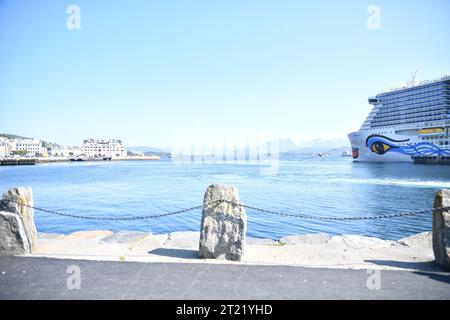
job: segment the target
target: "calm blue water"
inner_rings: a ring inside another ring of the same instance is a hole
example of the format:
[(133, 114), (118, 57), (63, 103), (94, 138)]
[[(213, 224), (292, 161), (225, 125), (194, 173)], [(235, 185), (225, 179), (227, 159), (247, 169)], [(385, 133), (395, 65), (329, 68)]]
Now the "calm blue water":
[[(209, 184), (220, 183), (236, 186), (239, 190), (241, 201), (247, 204), (274, 210), (303, 213), (313, 215), (366, 216), (431, 208), (435, 192), (443, 188), (450, 188), (450, 168), (446, 166), (417, 165), (402, 163), (354, 163), (347, 158), (299, 161), (291, 160), (281, 160), (278, 176), (262, 176), (258, 165), (232, 164), (206, 165), (176, 165), (168, 160), (141, 162), (136, 161), (83, 163), (64, 163), (17, 167), (0, 167), (0, 188), (2, 192), (13, 186), (29, 186), (33, 188), (36, 206), (74, 214), (102, 216), (156, 214), (202, 204), (204, 191)], [(285, 235), (318, 232), (326, 232), (332, 234), (357, 234), (394, 239), (431, 229), (431, 213), (415, 217), (349, 222), (317, 222), (263, 214), (247, 210), (249, 222), (248, 236), (278, 239)], [(201, 210), (150, 220), (128, 222), (96, 222), (62, 217), (36, 211), (36, 223), (38, 231), (47, 232), (68, 233), (80, 230), (107, 229), (115, 231), (124, 230), (137, 230), (159, 233), (192, 230), (199, 231)]]

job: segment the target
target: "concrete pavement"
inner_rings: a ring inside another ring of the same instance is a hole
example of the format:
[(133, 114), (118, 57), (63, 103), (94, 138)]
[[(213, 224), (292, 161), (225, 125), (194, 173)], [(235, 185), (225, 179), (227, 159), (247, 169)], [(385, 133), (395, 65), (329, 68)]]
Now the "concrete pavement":
[[(367, 269), (425, 271), (436, 271), (440, 270), (434, 262), (434, 253), (432, 247), (432, 237), (431, 232), (425, 232), (395, 241), (355, 235), (344, 235), (332, 236), (325, 234), (309, 234), (295, 235), (282, 238), (279, 243), (269, 239), (246, 238), (245, 254), (242, 263), (250, 265), (274, 265), (308, 267)], [(167, 234), (151, 234), (143, 232), (123, 231), (115, 233), (108, 230), (77, 231), (68, 235), (39, 233), (36, 248), (30, 256), (64, 259), (117, 261), (121, 260), (154, 263), (160, 262), (167, 263), (179, 262), (184, 263), (206, 263), (198, 255), (200, 233), (191, 231), (185, 232), (175, 232)], [(209, 263), (233, 264), (234, 262), (223, 260), (214, 260)]]
[(439, 272), (419, 272), (380, 270), (376, 271), (320, 268), (308, 268), (283, 266), (204, 264), (122, 262), (73, 260), (27, 257), (0, 257), (0, 299), (450, 299), (450, 274)]

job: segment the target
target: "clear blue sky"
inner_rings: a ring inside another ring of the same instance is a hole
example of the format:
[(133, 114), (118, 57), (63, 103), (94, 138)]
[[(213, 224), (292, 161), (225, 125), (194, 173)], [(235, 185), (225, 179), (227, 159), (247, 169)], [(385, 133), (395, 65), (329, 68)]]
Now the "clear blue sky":
[[(66, 144), (80, 144), (83, 138), (122, 138), (126, 145), (168, 146), (167, 136), (178, 128), (189, 130), (198, 121), (219, 131), (227, 129), (258, 131), (271, 130), (297, 141), (318, 138), (344, 138), (348, 132), (357, 130), (370, 110), (366, 99), (383, 89), (404, 83), (417, 68), (419, 79), (435, 78), (450, 71), (450, 0), (414, 1), (271, 1), (259, 0), (193, 1), (177, 0), (123, 1), (36, 1), (0, 0), (0, 132), (14, 133)], [(81, 30), (68, 30), (66, 9), (72, 3), (81, 8)], [(366, 11), (370, 4), (377, 4), (381, 10), (381, 30), (369, 30), (366, 25), (368, 15)]]

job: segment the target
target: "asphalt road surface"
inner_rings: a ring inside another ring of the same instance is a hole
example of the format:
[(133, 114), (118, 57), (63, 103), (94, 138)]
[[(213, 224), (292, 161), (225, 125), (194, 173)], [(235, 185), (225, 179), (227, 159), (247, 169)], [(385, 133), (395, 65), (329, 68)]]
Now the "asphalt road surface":
[(379, 271), (293, 267), (287, 266), (264, 266), (242, 265), (161, 263), (114, 262), (22, 257), (0, 257), (0, 299), (193, 299), (420, 299), (450, 299), (450, 273), (437, 272)]

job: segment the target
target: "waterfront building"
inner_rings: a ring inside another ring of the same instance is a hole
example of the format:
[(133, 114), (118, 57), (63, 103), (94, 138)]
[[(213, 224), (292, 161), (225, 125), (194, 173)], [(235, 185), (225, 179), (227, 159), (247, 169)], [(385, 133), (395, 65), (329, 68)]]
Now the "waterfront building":
[(412, 161), (422, 158), (437, 158), (450, 159), (450, 76), (446, 75), (440, 79), (422, 82), (418, 84), (413, 83), (404, 87), (390, 90), (369, 98), (368, 101), (373, 107), (359, 131), (350, 133), (349, 138), (352, 148), (352, 154), (355, 161)]
[(4, 157), (10, 154), (12, 150), (11, 147), (9, 140), (10, 139), (8, 139), (1, 137), (0, 138), (0, 157)]
[(85, 156), (90, 157), (98, 158), (105, 157), (125, 157), (127, 154), (127, 152), (123, 146), (121, 140), (109, 139), (111, 140), (104, 140), (88, 139), (83, 141), (82, 152)]
[(24, 151), (35, 156), (40, 155), (47, 155), (47, 152), (46, 148), (44, 148), (41, 140), (31, 139), (13, 139), (10, 143), (11, 147), (11, 151)]
[(51, 145), (49, 149), (49, 155), (53, 157), (65, 157), (69, 158), (72, 157), (76, 157), (82, 154), (83, 153), (82, 148), (78, 147), (66, 146), (55, 145)]

